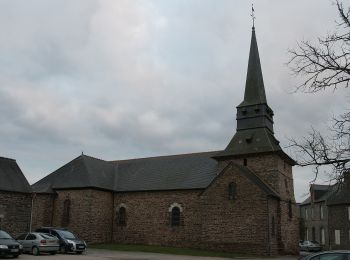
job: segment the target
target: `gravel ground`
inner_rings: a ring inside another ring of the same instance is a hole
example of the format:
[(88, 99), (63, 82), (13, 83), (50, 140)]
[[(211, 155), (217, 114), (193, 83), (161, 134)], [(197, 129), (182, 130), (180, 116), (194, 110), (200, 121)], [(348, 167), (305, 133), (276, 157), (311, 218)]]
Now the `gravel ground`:
[[(229, 258), (213, 257), (184, 256), (176, 255), (172, 255), (152, 253), (135, 252), (115, 251), (104, 250), (94, 249), (90, 249), (82, 255), (68, 254), (46, 255), (34, 256), (26, 254), (21, 255), (18, 259), (33, 260), (70, 260), (133, 260), (201, 260), (226, 260)], [(272, 259), (295, 260), (299, 258), (295, 256), (285, 256), (287, 257), (271, 258), (240, 258), (238, 259), (253, 260), (267, 260)]]

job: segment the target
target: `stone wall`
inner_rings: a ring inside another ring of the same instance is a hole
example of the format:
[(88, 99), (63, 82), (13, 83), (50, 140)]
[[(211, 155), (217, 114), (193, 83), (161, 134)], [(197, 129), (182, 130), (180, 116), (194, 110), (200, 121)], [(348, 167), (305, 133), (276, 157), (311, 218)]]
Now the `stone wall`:
[(297, 213), (297, 206), (294, 202), (292, 205), (292, 211), (290, 216), (289, 209), (289, 201), (285, 201), (281, 200), (279, 204), (280, 209), (280, 226), (281, 230), (280, 249), (280, 254), (298, 254), (299, 250), (298, 242), (299, 240), (299, 221)]
[[(112, 234), (113, 202), (113, 192), (102, 191), (93, 189), (80, 189), (78, 190), (58, 190), (54, 203), (53, 226), (58, 227), (65, 227), (74, 232), (79, 238), (83, 239), (88, 243), (101, 243), (110, 242), (112, 239)], [(70, 202), (69, 218), (67, 223), (63, 222), (64, 203), (67, 198)]]
[(0, 191), (0, 215), (4, 216), (0, 220), (0, 229), (1, 229), (9, 233), (11, 236), (16, 237), (20, 234), (29, 231), (30, 222), (31, 206), (31, 193), (26, 193), (8, 192)]
[[(156, 191), (119, 193), (115, 193), (114, 208), (115, 215), (113, 223), (114, 241), (118, 243), (134, 244), (163, 245), (181, 247), (198, 247), (198, 242), (201, 226), (199, 206), (199, 197), (200, 191), (193, 190), (189, 191)], [(181, 217), (181, 225), (177, 227), (171, 227), (169, 209), (175, 202), (182, 208)], [(122, 226), (118, 224), (118, 209), (122, 206), (126, 208), (126, 225)]]
[[(202, 247), (211, 249), (268, 255), (268, 254), (277, 255), (276, 247), (272, 247), (271, 250), (276, 249), (270, 252), (269, 245), (268, 221), (269, 222), (267, 203), (267, 195), (255, 184), (250, 180), (241, 174), (234, 168), (230, 167), (216, 179), (208, 189), (201, 195), (202, 214), (202, 228), (201, 233)], [(231, 182), (236, 183), (236, 192), (233, 199), (229, 197), (228, 186)]]
[[(350, 207), (350, 204), (344, 204), (342, 205), (336, 205), (328, 206), (329, 226), (329, 231), (330, 249), (334, 250), (338, 249), (349, 250), (350, 248), (350, 223), (349, 216), (348, 207)], [(335, 242), (335, 230), (340, 230), (340, 245), (336, 245)]]
[(37, 228), (44, 227), (44, 226), (48, 227), (53, 225), (52, 221), (54, 205), (54, 200), (56, 196), (53, 194), (35, 194), (33, 204), (33, 213), (32, 226), (32, 230), (34, 230)]
[[(278, 206), (278, 219), (280, 227), (280, 231), (279, 254), (298, 254), (299, 226), (297, 212), (297, 207), (294, 195), (294, 187), (292, 171), (292, 166), (278, 155), (276, 154), (261, 154), (263, 155), (249, 156), (233, 159), (232, 161), (238, 164), (242, 165), (245, 158), (248, 165), (246, 167), (250, 169), (274, 190), (279, 194), (281, 200)], [(289, 217), (289, 200), (292, 205), (292, 218)]]

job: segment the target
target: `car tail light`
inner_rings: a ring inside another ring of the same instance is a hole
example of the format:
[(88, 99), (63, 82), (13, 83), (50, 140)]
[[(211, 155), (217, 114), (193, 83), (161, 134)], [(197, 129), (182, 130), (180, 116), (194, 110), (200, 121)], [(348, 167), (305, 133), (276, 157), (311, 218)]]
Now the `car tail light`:
[(42, 244), (46, 244), (48, 242), (45, 240), (41, 240), (40, 243)]

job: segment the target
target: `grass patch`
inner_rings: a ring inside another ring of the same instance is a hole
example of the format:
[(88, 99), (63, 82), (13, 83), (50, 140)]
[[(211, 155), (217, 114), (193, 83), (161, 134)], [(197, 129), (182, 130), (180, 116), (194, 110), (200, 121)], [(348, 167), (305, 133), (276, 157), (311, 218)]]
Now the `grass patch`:
[(248, 257), (252, 255), (250, 255), (231, 253), (222, 252), (196, 249), (185, 248), (167, 247), (160, 246), (140, 245), (135, 245), (113, 244), (94, 244), (89, 246), (90, 248), (99, 249), (104, 249), (118, 251), (126, 251), (143, 252), (160, 253), (165, 254), (184, 255), (197, 256), (220, 257), (232, 258), (241, 257)]

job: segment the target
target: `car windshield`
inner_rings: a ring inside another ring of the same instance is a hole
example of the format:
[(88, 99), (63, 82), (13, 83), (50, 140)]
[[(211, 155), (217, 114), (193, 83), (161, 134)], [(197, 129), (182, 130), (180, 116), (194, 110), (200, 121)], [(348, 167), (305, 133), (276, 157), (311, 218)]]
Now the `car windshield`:
[(48, 234), (40, 233), (40, 236), (45, 239), (52, 239), (57, 238), (55, 236)]
[(76, 239), (76, 237), (70, 232), (69, 231), (57, 230), (58, 233), (63, 237), (67, 239)]
[(0, 231), (0, 239), (12, 239), (12, 237), (7, 233), (1, 230)]

